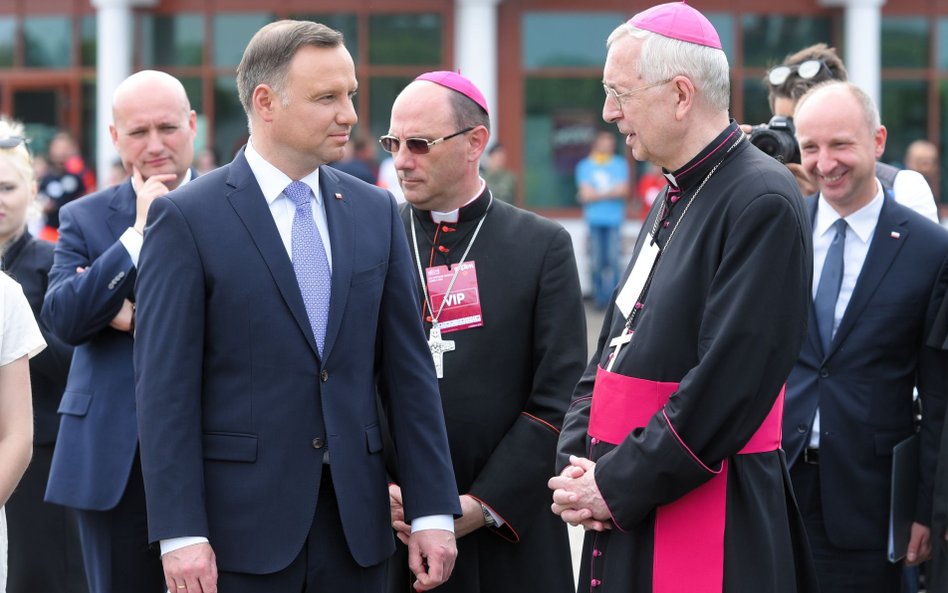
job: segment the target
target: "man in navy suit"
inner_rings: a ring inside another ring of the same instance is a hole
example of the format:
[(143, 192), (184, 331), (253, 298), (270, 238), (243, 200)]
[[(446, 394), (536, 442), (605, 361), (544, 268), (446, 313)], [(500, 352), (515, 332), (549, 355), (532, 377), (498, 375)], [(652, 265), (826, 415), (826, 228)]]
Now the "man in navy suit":
[(377, 399), (387, 408), (399, 462), (406, 518), (412, 525), (409, 559), (417, 590), (432, 589), (450, 576), (456, 553), (452, 516), (460, 511), (432, 357), (423, 334), (406, 237), (392, 197), (387, 192), (323, 165), (339, 159), (357, 118), (352, 101), (357, 88), (353, 61), (338, 32), (311, 21), (279, 21), (263, 27), (250, 42), (236, 73), (238, 89), (252, 136), (233, 162), (156, 201), (151, 209), (138, 284), (136, 388), (150, 537), (161, 546), (166, 582), (172, 593), (255, 592), (381, 592), (384, 562), (394, 550)]
[(164, 590), (158, 553), (148, 546), (144, 494), (138, 450), (133, 365), (135, 283), (147, 212), (154, 199), (189, 181), (197, 119), (179, 80), (158, 71), (141, 71), (124, 80), (114, 92), (111, 137), (131, 180), (69, 203), (60, 210), (60, 233), (42, 315), (54, 334), (76, 347), (66, 389), (59, 408), (61, 419), (45, 500), (76, 509), (88, 582), (91, 593), (139, 593)]
[(886, 560), (893, 446), (914, 433), (913, 388), (919, 389), (923, 412), (920, 430), (919, 476), (914, 517), (906, 564), (911, 566), (926, 560), (930, 552), (929, 534), (935, 461), (948, 392), (948, 355), (925, 344), (945, 286), (938, 280), (948, 253), (948, 232), (884, 194), (873, 167), (885, 147), (886, 133), (873, 102), (861, 89), (849, 83), (831, 82), (814, 88), (798, 102), (794, 118), (805, 171), (817, 181), (820, 192), (806, 200), (813, 222), (814, 265), (813, 300), (807, 338), (787, 384), (783, 437), (796, 497), (802, 511), (822, 593), (846, 591), (898, 593), (901, 567)]

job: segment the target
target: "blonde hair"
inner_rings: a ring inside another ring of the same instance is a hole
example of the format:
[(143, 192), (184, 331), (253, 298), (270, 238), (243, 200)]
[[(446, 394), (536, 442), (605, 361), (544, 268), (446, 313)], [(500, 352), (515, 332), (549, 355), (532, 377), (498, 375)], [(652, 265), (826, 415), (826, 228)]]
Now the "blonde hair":
[(0, 139), (19, 137), (23, 140), (11, 148), (0, 147), (0, 158), (6, 158), (14, 170), (19, 174), (31, 197), (26, 213), (26, 221), (36, 220), (42, 217), (42, 213), (36, 200), (37, 181), (32, 156), (26, 145), (28, 140), (25, 135), (23, 124), (19, 122), (11, 120), (4, 116), (0, 116)]
[(19, 122), (10, 120), (5, 117), (0, 117), (0, 139), (4, 139), (14, 137), (19, 137), (23, 139), (20, 143), (10, 148), (6, 148), (0, 147), (0, 155), (6, 157), (14, 168), (21, 176), (24, 182), (28, 185), (35, 182), (35, 174), (32, 157), (26, 145), (27, 139), (25, 136), (23, 125)]

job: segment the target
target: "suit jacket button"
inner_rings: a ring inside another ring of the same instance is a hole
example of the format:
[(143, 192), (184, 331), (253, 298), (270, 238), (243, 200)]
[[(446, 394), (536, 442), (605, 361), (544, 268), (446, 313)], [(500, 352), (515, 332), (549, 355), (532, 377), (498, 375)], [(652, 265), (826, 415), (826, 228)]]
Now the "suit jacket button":
[(804, 424), (797, 425), (797, 429), (798, 433), (804, 434), (808, 431), (808, 427)]
[(825, 368), (821, 368), (819, 373), (821, 378), (827, 378), (831, 375), (830, 374), (829, 370)]
[(327, 382), (329, 377), (329, 374), (327, 370), (323, 370), (320, 374), (320, 378), (322, 382)]
[(319, 449), (323, 448), (324, 444), (324, 440), (318, 437), (312, 440), (312, 445), (314, 449)]

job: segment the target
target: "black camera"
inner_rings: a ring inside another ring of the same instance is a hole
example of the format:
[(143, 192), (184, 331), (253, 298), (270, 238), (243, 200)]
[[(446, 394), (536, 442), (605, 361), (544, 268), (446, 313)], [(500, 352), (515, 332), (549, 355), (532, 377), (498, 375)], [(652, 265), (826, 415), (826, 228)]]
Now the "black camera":
[(798, 144), (795, 135), (795, 130), (792, 118), (781, 116), (773, 116), (768, 124), (757, 125), (752, 128), (750, 136), (750, 142), (765, 153), (783, 163), (801, 163), (801, 157)]

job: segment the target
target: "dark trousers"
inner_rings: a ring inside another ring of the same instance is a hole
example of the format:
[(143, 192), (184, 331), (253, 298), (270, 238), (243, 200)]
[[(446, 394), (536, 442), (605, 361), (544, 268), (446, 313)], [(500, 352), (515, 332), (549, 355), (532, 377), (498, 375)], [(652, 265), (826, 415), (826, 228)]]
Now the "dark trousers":
[(53, 444), (43, 445), (34, 445), (33, 456), (29, 467), (5, 506), (8, 526), (9, 549), (7, 593), (85, 593), (87, 589), (75, 515), (71, 509), (43, 501), (52, 459)]
[(323, 472), (315, 515), (309, 534), (301, 552), (286, 569), (273, 574), (257, 575), (219, 571), (218, 590), (224, 593), (335, 593), (342, 591), (349, 593), (382, 593), (384, 584), (384, 563), (365, 568), (358, 565), (352, 557), (345, 539), (329, 470), (327, 465)]
[(790, 471), (794, 491), (804, 522), (813, 556), (821, 593), (899, 593), (901, 589), (902, 565), (889, 563), (885, 549), (871, 550), (852, 550), (836, 547), (830, 542), (825, 529), (820, 494), (819, 466), (805, 463), (801, 458)]
[(158, 549), (149, 545), (143, 481), (139, 459), (136, 455), (125, 492), (116, 507), (107, 511), (76, 510), (89, 589), (90, 593), (162, 593), (166, 591), (165, 582)]

